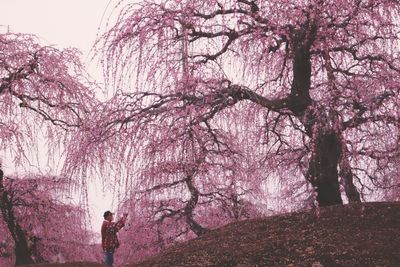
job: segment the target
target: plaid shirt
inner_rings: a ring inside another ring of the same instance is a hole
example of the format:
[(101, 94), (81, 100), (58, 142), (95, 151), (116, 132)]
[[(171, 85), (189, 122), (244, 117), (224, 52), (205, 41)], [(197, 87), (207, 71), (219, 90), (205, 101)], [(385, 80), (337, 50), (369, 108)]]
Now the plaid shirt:
[(104, 220), (102, 226), (101, 230), (102, 240), (102, 245), (103, 251), (113, 251), (117, 248), (119, 247), (119, 242), (117, 236), (117, 232), (125, 225), (123, 219), (120, 219), (119, 221), (115, 223)]

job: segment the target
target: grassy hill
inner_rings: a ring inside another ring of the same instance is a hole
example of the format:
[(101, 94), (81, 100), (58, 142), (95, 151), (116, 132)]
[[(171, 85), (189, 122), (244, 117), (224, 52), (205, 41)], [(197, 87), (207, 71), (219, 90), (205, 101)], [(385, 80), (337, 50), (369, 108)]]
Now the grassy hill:
[(176, 246), (155, 257), (130, 267), (161, 266), (191, 266), (300, 266), (324, 267), (343, 266), (400, 266), (400, 203), (365, 203), (356, 205), (334, 206), (321, 209), (319, 214), (314, 211), (282, 215), (234, 223), (212, 231), (202, 237)]
[[(200, 238), (177, 245), (154, 257), (135, 265), (129, 265), (129, 267), (163, 266), (167, 267), (224, 266), (231, 267), (260, 266), (309, 266), (313, 267), (358, 266), (363, 267), (374, 266), (400, 266), (400, 202), (396, 203), (369, 203), (322, 208), (319, 213), (312, 211), (288, 214), (233, 223), (210, 232)], [(54, 264), (35, 266), (40, 267), (93, 267), (102, 265), (92, 263), (71, 263), (67, 265), (58, 265)]]

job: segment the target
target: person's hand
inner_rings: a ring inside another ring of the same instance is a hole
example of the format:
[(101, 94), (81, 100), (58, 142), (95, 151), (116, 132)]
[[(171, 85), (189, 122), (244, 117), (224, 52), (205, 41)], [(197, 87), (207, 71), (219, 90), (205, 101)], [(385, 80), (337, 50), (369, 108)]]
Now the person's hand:
[(123, 213), (123, 215), (122, 219), (123, 223), (125, 223), (127, 219), (128, 213)]

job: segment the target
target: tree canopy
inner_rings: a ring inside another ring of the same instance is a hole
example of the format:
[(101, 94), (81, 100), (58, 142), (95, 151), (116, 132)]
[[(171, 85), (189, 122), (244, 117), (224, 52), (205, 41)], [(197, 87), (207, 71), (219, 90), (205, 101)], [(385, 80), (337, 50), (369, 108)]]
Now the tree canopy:
[[(28, 141), (35, 137), (34, 127), (50, 126), (44, 136), (65, 145), (63, 172), (71, 179), (87, 180), (91, 170), (99, 171), (104, 183), (126, 190), (126, 207), (146, 217), (134, 223), (153, 228), (149, 240), (159, 246), (165, 241), (205, 234), (208, 229), (228, 222), (245, 218), (239, 211), (250, 211), (252, 216), (267, 212), (263, 205), (276, 198), (283, 202), (286, 209), (308, 205), (324, 206), (375, 199), (397, 198), (399, 184), (400, 62), (399, 58), (400, 2), (392, 0), (373, 1), (369, 0), (277, 0), (267, 1), (245, 0), (146, 0), (136, 3), (127, 3), (120, 13), (117, 20), (96, 42), (94, 52), (101, 56), (108, 89), (113, 88), (114, 96), (103, 102), (95, 99), (75, 50), (59, 50), (53, 47), (40, 46), (34, 36), (18, 34), (0, 34), (0, 62), (1, 148), (14, 149), (22, 158)], [(180, 225), (172, 232), (168, 227), (172, 220)]]
[[(30, 165), (34, 156), (48, 156), (48, 160), (55, 156), (52, 152), (56, 151), (60, 154), (68, 142), (71, 133), (79, 127), (84, 127), (84, 121), (98, 101), (94, 98), (93, 85), (88, 79), (79, 58), (79, 52), (74, 49), (61, 50), (54, 47), (41, 45), (35, 36), (27, 34), (0, 33), (0, 147), (3, 161), (5, 156), (7, 163), (18, 165)], [(56, 257), (61, 255), (65, 260), (82, 259), (91, 256), (90, 250), (91, 235), (84, 223), (87, 218), (84, 210), (60, 200), (76, 185), (74, 177), (61, 181), (50, 175), (25, 174), (25, 175), (4, 176), (3, 167), (0, 163), (0, 230), (2, 234), (0, 263), (10, 265), (15, 261), (15, 265), (47, 261), (54, 261)], [(76, 255), (76, 251), (84, 249), (89, 252)], [(50, 151), (42, 151), (47, 147)], [(57, 171), (54, 165), (53, 173)], [(66, 219), (71, 222), (66, 224)]]
[[(118, 161), (131, 162), (130, 177), (136, 174), (139, 189), (163, 185), (174, 185), (195, 170), (198, 175), (202, 190), (207, 189), (207, 177), (220, 181), (228, 179), (229, 173), (235, 173), (235, 179), (259, 185), (261, 180), (278, 177), (283, 181), (292, 181), (311, 196), (307, 184), (312, 186), (317, 202), (322, 206), (342, 203), (341, 190), (345, 193), (347, 200), (357, 202), (378, 188), (388, 188), (397, 185), (399, 86), (398, 20), (399, 4), (395, 1), (247, 1), (178, 1), (147, 1), (126, 5), (116, 24), (109, 29), (97, 43), (98, 52), (104, 54), (104, 69), (110, 85), (116, 88), (116, 96), (108, 102), (100, 119), (96, 117), (95, 132), (99, 136), (94, 155), (104, 162), (117, 155)], [(208, 167), (200, 174), (201, 164), (218, 165), (217, 171)], [(185, 169), (180, 177), (174, 170)], [(88, 141), (82, 141), (82, 145), (86, 150)]]

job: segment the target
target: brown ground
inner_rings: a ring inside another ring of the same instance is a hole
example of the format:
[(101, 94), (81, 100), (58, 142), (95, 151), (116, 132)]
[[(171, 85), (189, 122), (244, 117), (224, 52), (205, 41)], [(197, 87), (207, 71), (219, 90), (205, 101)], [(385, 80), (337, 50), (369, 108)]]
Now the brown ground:
[(191, 266), (238, 266), (310, 266), (314, 267), (355, 266), (400, 266), (400, 203), (368, 203), (355, 205), (337, 206), (321, 209), (319, 217), (313, 212), (306, 212), (276, 216), (234, 223), (213, 231), (200, 238), (177, 246), (158, 256), (136, 265), (130, 265), (135, 267), (156, 266)]
[(24, 267), (105, 267), (105, 266), (99, 263), (87, 262), (73, 262), (71, 263), (61, 263), (43, 264), (38, 264), (28, 265), (24, 265)]
[[(304, 266), (319, 267), (358, 266), (363, 267), (374, 266), (400, 266), (400, 202), (396, 203), (369, 203), (353, 205), (337, 206), (321, 209), (319, 216), (313, 211), (282, 215), (234, 223), (212, 231), (200, 238), (180, 244), (159, 255), (139, 264), (128, 266), (132, 267), (159, 266), (171, 267), (220, 266), (233, 267), (256, 266)], [(70, 263), (70, 265), (45, 265), (45, 267), (95, 267), (103, 265)]]

